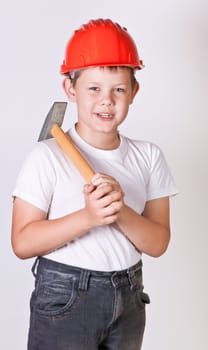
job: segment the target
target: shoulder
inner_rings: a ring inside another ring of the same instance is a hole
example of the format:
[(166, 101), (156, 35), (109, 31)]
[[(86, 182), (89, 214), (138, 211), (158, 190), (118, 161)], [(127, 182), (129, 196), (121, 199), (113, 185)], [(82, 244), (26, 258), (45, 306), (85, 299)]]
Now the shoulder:
[(35, 174), (48, 174), (48, 176), (53, 176), (56, 174), (57, 170), (57, 162), (56, 158), (58, 158), (58, 154), (62, 152), (58, 148), (58, 146), (53, 138), (49, 140), (42, 141), (40, 142), (36, 142), (26, 156), (20, 168), (19, 173), (19, 177), (33, 174), (35, 177)]
[(152, 142), (143, 140), (139, 140), (127, 137), (122, 135), (123, 141), (124, 142), (126, 143), (126, 147), (128, 154), (133, 155), (142, 159), (146, 164), (150, 166), (153, 163), (159, 158), (164, 158), (163, 152), (159, 146)]
[(50, 139), (38, 142), (36, 142), (33, 146), (26, 159), (26, 161), (30, 159), (31, 159), (34, 161), (36, 160), (40, 162), (43, 161), (48, 161), (52, 162), (54, 161), (56, 157), (60, 157), (61, 153), (60, 147), (57, 144), (55, 140), (55, 139), (52, 138)]

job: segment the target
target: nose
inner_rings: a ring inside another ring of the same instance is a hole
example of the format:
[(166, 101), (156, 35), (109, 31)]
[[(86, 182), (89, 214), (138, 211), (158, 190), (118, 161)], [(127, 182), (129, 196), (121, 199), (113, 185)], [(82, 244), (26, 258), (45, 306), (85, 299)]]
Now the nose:
[(113, 99), (113, 95), (111, 91), (103, 91), (100, 97), (100, 104), (103, 105), (109, 106), (113, 104), (114, 103)]

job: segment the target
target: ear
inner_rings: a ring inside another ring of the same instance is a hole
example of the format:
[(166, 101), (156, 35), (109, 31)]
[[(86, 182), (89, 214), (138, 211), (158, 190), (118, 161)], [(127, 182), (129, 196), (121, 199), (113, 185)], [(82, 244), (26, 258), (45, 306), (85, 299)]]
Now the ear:
[(140, 86), (138, 82), (137, 81), (132, 92), (132, 98), (130, 104), (132, 104), (135, 97), (139, 90)]
[(65, 78), (62, 84), (64, 90), (66, 94), (71, 102), (75, 102), (76, 100), (76, 95), (75, 90), (70, 79), (71, 78)]

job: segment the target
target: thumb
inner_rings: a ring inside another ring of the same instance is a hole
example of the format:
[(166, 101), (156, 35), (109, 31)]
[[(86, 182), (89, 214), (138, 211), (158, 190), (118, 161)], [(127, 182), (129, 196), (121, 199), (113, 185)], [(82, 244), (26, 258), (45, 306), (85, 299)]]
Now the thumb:
[(95, 186), (92, 184), (85, 184), (83, 188), (83, 193), (85, 194), (93, 192), (96, 187), (97, 186)]

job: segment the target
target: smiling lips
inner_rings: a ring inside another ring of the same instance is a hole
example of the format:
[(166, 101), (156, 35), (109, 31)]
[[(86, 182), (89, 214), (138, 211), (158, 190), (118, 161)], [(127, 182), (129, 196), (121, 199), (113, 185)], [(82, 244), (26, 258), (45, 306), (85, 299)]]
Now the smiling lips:
[(109, 113), (97, 113), (97, 116), (101, 118), (108, 119), (112, 119), (113, 117), (113, 115)]

